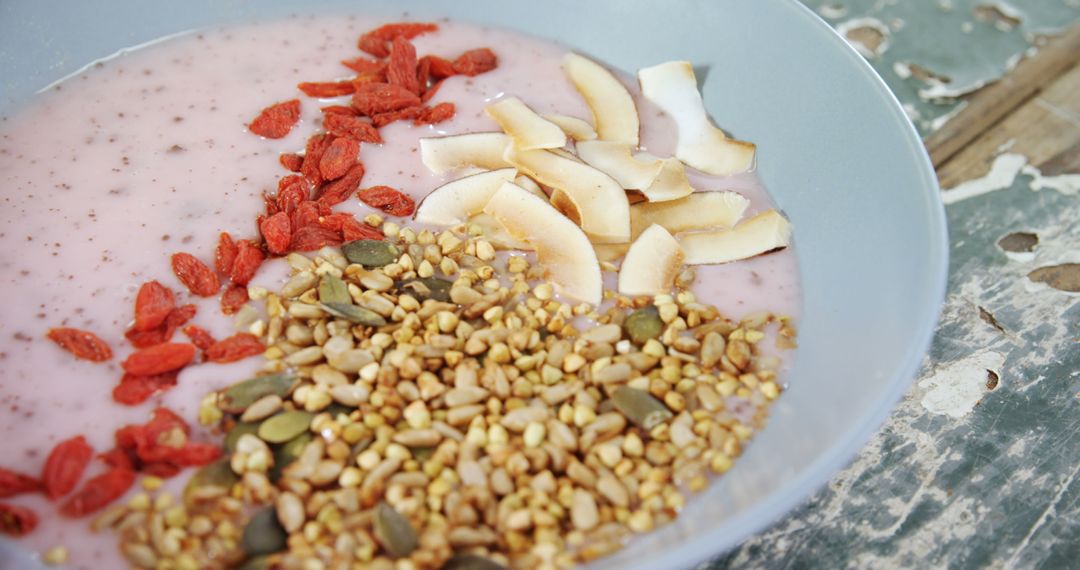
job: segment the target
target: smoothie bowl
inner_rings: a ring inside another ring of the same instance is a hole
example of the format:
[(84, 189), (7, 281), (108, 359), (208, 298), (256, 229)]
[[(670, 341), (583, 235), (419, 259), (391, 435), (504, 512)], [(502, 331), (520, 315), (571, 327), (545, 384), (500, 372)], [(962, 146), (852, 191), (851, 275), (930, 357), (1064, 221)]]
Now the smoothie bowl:
[[(933, 178), (914, 133), (882, 84), (843, 42), (795, 3), (686, 6), (687, 12), (658, 14), (644, 5), (411, 5), (407, 14), (351, 4), (303, 14), (279, 3), (187, 5), (176, 13), (122, 1), (83, 21), (81, 36), (32, 6), (7, 7), (1, 57), (8, 81), (0, 133), (6, 307), (2, 324), (0, 510), (5, 565), (144, 568), (275, 567), (467, 568), (678, 567), (719, 552), (794, 506), (855, 452), (904, 389), (928, 342), (944, 285), (944, 230)], [(806, 40), (801, 64), (780, 48), (780, 38)], [(198, 30), (107, 58), (112, 52), (189, 29)], [(828, 62), (828, 81), (804, 62)]]

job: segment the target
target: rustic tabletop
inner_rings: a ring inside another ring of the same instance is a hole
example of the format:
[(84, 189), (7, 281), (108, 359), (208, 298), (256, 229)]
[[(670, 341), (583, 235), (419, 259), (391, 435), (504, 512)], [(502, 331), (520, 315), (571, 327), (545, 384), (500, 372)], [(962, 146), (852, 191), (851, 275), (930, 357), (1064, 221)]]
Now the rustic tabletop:
[(938, 331), (923, 369), (891, 417), (846, 470), (789, 516), (703, 568), (907, 567), (1080, 568), (1080, 246), (1080, 0), (1012, 0), (1008, 3), (973, 0), (804, 0), (852, 43), (887, 81), (924, 137), (942, 185), (951, 242), (949, 288)]

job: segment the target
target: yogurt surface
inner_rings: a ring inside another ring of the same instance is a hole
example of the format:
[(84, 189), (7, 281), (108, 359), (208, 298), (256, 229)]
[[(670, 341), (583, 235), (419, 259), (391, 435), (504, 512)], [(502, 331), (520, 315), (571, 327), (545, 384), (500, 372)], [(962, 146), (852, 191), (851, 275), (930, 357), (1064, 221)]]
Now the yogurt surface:
[[(209, 262), (220, 231), (244, 238), (257, 235), (254, 219), (262, 208), (262, 192), (273, 190), (284, 171), (278, 164), (279, 153), (301, 151), (308, 136), (320, 129), (320, 107), (333, 103), (304, 97), (294, 87), (301, 81), (327, 81), (352, 75), (339, 61), (358, 56), (356, 37), (382, 22), (353, 17), (294, 19), (195, 33), (92, 65), (0, 120), (0, 294), (4, 299), (0, 330), (0, 465), (37, 475), (54, 443), (82, 433), (99, 454), (112, 447), (114, 429), (129, 423), (144, 423), (155, 406), (164, 405), (184, 416), (198, 430), (194, 415), (203, 394), (251, 375), (262, 363), (258, 357), (232, 364), (191, 366), (181, 374), (178, 387), (133, 408), (115, 403), (110, 393), (122, 374), (119, 364), (132, 350), (122, 335), (132, 319), (135, 292), (142, 283), (154, 278), (177, 291), (177, 304), (195, 303), (200, 310), (193, 321), (220, 339), (233, 333), (231, 319), (220, 314), (217, 300), (190, 296), (169, 269), (169, 255), (183, 250)], [(402, 189), (417, 199), (455, 176), (433, 175), (420, 163), (417, 140), (422, 137), (499, 129), (482, 109), (500, 96), (517, 96), (539, 112), (591, 118), (587, 106), (561, 72), (561, 57), (571, 48), (501, 30), (440, 22), (441, 31), (414, 39), (419, 54), (453, 55), (476, 47), (490, 47), (499, 55), (499, 68), (485, 75), (448, 79), (432, 102), (453, 101), (458, 109), (454, 119), (428, 128), (396, 123), (381, 130), (385, 145), (362, 145), (361, 158), (367, 171), (360, 187), (383, 184)], [(795, 316), (800, 295), (794, 251), (788, 250), (723, 266), (699, 267), (695, 293), (733, 319), (762, 310)], [(39, 552), (60, 544), (69, 548), (71, 568), (122, 568), (113, 534), (90, 534), (87, 519), (65, 520), (56, 515), (56, 506), (37, 494), (7, 500), (36, 510), (42, 521), (38, 529), (15, 544)], [(44, 338), (49, 327), (70, 326), (94, 332), (113, 346), (115, 357), (103, 365), (75, 359)], [(302, 122), (284, 139), (266, 140), (248, 133), (245, 126), (265, 105), (297, 97), (301, 98)], [(643, 146), (654, 155), (669, 156), (674, 148), (674, 124), (638, 97)], [(691, 173), (691, 184), (699, 190), (736, 190), (752, 200), (747, 216), (769, 208), (769, 200), (753, 173), (722, 179)], [(253, 284), (275, 289), (286, 272), (279, 261), (264, 265)], [(354, 199), (336, 207), (362, 216), (372, 211)], [(83, 480), (98, 473), (102, 466), (95, 460)]]

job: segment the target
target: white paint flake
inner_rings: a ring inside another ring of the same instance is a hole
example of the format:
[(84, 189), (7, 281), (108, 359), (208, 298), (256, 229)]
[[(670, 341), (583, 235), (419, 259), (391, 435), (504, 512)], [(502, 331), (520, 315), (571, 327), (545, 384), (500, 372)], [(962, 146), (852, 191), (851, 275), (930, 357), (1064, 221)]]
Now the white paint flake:
[(1064, 174), (1056, 176), (1044, 176), (1035, 166), (1027, 165), (1022, 168), (1021, 173), (1033, 177), (1029, 187), (1033, 191), (1037, 191), (1045, 189), (1051, 189), (1065, 195), (1076, 195), (1080, 190), (1080, 174)]
[(1000, 376), (1000, 369), (1006, 358), (1000, 353), (984, 349), (967, 357), (940, 367), (934, 374), (920, 381), (917, 386), (928, 390), (921, 400), (922, 407), (933, 413), (945, 414), (956, 419), (967, 415), (987, 392), (986, 384), (988, 371), (992, 371)]
[(1011, 187), (1023, 167), (1027, 165), (1028, 159), (1023, 155), (1012, 153), (1005, 153), (997, 156), (994, 161), (989, 172), (981, 178), (967, 181), (942, 193), (942, 199), (945, 204), (952, 204), (976, 196)]
[[(890, 42), (891, 32), (888, 26), (878, 19), (869, 17), (855, 18), (838, 24), (835, 29), (843, 37), (862, 55), (867, 58), (872, 58), (879, 56), (887, 50)], [(882, 40), (875, 46), (870, 46), (850, 36), (850, 32), (862, 28), (869, 28), (880, 34)]]

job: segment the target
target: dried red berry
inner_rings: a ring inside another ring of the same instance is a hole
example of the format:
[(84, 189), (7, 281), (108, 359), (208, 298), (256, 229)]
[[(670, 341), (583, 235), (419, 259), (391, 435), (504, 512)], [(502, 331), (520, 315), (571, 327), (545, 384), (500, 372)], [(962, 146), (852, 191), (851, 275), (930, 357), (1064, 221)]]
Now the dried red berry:
[(439, 80), (430, 85), (424, 93), (421, 98), (422, 102), (426, 103), (436, 95), (443, 84), (446, 80)]
[(389, 62), (386, 73), (388, 83), (400, 86), (415, 94), (420, 95), (421, 87), (417, 74), (418, 62), (415, 47), (408, 40), (401, 36), (397, 36), (393, 39), (390, 47)]
[(413, 92), (403, 87), (386, 83), (368, 83), (358, 87), (352, 98), (352, 106), (364, 115), (371, 116), (408, 107), (420, 105), (420, 98)]
[(239, 285), (247, 285), (258, 269), (264, 260), (265, 256), (258, 246), (247, 240), (241, 240), (238, 244), (238, 252), (230, 276), (232, 283)]
[(437, 80), (453, 76), (457, 74), (451, 61), (436, 55), (426, 55), (419, 59), (421, 65), (426, 62), (429, 68), (429, 73), (431, 77)]
[(330, 133), (336, 136), (352, 138), (363, 143), (381, 143), (383, 139), (373, 124), (355, 116), (335, 112), (324, 115), (324, 128)]
[(196, 349), (194, 345), (186, 343), (165, 343), (140, 350), (130, 355), (122, 364), (123, 369), (130, 374), (138, 376), (150, 376), (172, 371), (182, 368), (194, 360)]
[(143, 284), (138, 291), (135, 302), (135, 329), (145, 331), (155, 328), (162, 324), (175, 307), (175, 297), (171, 290), (156, 281), (150, 281)]
[(264, 219), (260, 225), (260, 230), (267, 245), (267, 248), (270, 253), (281, 255), (288, 253), (288, 248), (291, 238), (292, 232), (290, 219), (288, 214), (284, 212), (279, 212), (268, 218)]
[(113, 390), (113, 398), (116, 402), (127, 405), (137, 405), (149, 399), (154, 394), (168, 390), (177, 384), (178, 370), (151, 375), (142, 375), (124, 374), (120, 382)]
[(171, 259), (172, 268), (176, 276), (193, 294), (204, 297), (210, 297), (216, 294), (220, 288), (220, 282), (218, 276), (204, 263), (192, 255), (181, 252), (173, 255)]
[(413, 22), (398, 22), (394, 23), (387, 23), (367, 33), (373, 36), (387, 41), (391, 41), (399, 37), (406, 39), (412, 39), (425, 33), (437, 31), (439, 26), (435, 23)]
[(104, 473), (88, 480), (78, 492), (70, 498), (60, 509), (61, 514), (68, 517), (80, 517), (99, 510), (125, 494), (135, 482), (135, 473), (129, 469), (119, 468), (113, 468)]
[(282, 138), (287, 135), (293, 126), (298, 122), (300, 114), (300, 103), (298, 99), (294, 99), (272, 105), (264, 109), (260, 113), (249, 125), (249, 130), (254, 134), (268, 138), (275, 139)]
[(226, 232), (222, 232), (219, 236), (219, 242), (215, 251), (215, 268), (218, 273), (226, 276), (230, 274), (234, 263), (237, 252), (237, 248), (230, 235)]
[(433, 107), (425, 109), (414, 121), (414, 125), (432, 124), (436, 124), (452, 118), (455, 113), (455, 104), (448, 102), (444, 102), (438, 104)]
[(49, 498), (54, 500), (68, 493), (74, 489), (90, 461), (93, 455), (93, 450), (86, 441), (84, 437), (80, 435), (61, 442), (54, 447), (47, 458), (42, 475), (42, 480), (46, 494)]
[(304, 158), (300, 155), (295, 153), (284, 153), (279, 156), (279, 163), (287, 170), (294, 172), (299, 172)]
[(380, 58), (388, 57), (389, 53), (388, 42), (370, 33), (366, 33), (361, 36), (358, 42), (358, 48), (363, 51)]
[(246, 286), (236, 285), (231, 285), (223, 293), (221, 299), (221, 309), (224, 315), (231, 315), (236, 313), (242, 306), (248, 302), (249, 298)]
[(185, 335), (188, 336), (192, 343), (199, 349), (204, 351), (216, 342), (216, 341), (210, 333), (204, 329), (195, 325), (187, 325), (182, 330)]
[(108, 344), (92, 333), (78, 329), (61, 327), (50, 329), (47, 334), (48, 338), (73, 355), (77, 358), (98, 362), (106, 361), (112, 358), (112, 351)]
[(38, 518), (34, 512), (27, 508), (19, 506), (4, 503), (0, 503), (0, 532), (7, 535), (15, 537), (19, 537), (27, 535), (35, 529), (38, 523)]
[(365, 169), (362, 163), (356, 162), (344, 176), (325, 186), (321, 189), (321, 193), (318, 199), (318, 204), (331, 207), (346, 200), (358, 187), (365, 173)]
[(357, 116), (358, 112), (352, 107), (343, 105), (332, 105), (330, 106), (322, 107), (321, 110), (325, 115), (334, 114), (344, 114), (350, 116)]
[(265, 346), (255, 335), (244, 333), (237, 333), (210, 346), (205, 352), (206, 361), (218, 363), (226, 363), (261, 354), (265, 351)]
[(124, 449), (117, 447), (99, 455), (98, 458), (109, 467), (114, 468), (122, 468), (132, 470), (136, 470), (136, 463), (132, 453)]
[(373, 240), (380, 240), (384, 239), (383, 233), (378, 229), (358, 221), (354, 218), (350, 217), (342, 224), (341, 230), (344, 241), (348, 242), (362, 239)]
[(351, 94), (354, 92), (355, 88), (352, 81), (342, 81), (340, 82), (308, 82), (300, 83), (297, 87), (309, 97), (320, 98), (331, 98)]
[(496, 68), (497, 66), (497, 57), (489, 48), (480, 48), (465, 52), (453, 61), (453, 68), (456, 73), (468, 76), (473, 76), (481, 74)]
[(340, 62), (345, 66), (359, 74), (370, 75), (382, 75), (386, 68), (386, 63), (382, 61), (377, 61), (362, 57)]
[(369, 206), (380, 209), (387, 214), (395, 216), (409, 216), (415, 211), (415, 204), (413, 200), (402, 192), (388, 186), (379, 185), (360, 190), (356, 195), (360, 200)]
[(42, 488), (42, 484), (38, 479), (31, 476), (8, 469), (0, 467), (0, 498), (6, 498), (25, 493), (39, 492)]
[(360, 150), (360, 143), (350, 138), (341, 137), (334, 140), (329, 146), (321, 158), (319, 165), (321, 175), (324, 180), (329, 181), (335, 180), (346, 174), (351, 167), (356, 163)]
[(314, 187), (318, 187), (323, 182), (319, 168), (319, 165), (323, 154), (333, 141), (333, 137), (325, 134), (311, 136), (307, 141), (305, 150), (304, 161), (301, 167), (301, 173), (306, 180)]
[(329, 230), (318, 225), (310, 225), (298, 229), (293, 235), (292, 242), (290, 245), (290, 250), (295, 251), (314, 251), (327, 246), (339, 246), (342, 242), (340, 235), (336, 232)]
[(379, 114), (372, 116), (372, 122), (375, 126), (380, 128), (397, 121), (402, 120), (413, 120), (421, 116), (425, 109), (421, 104)]

